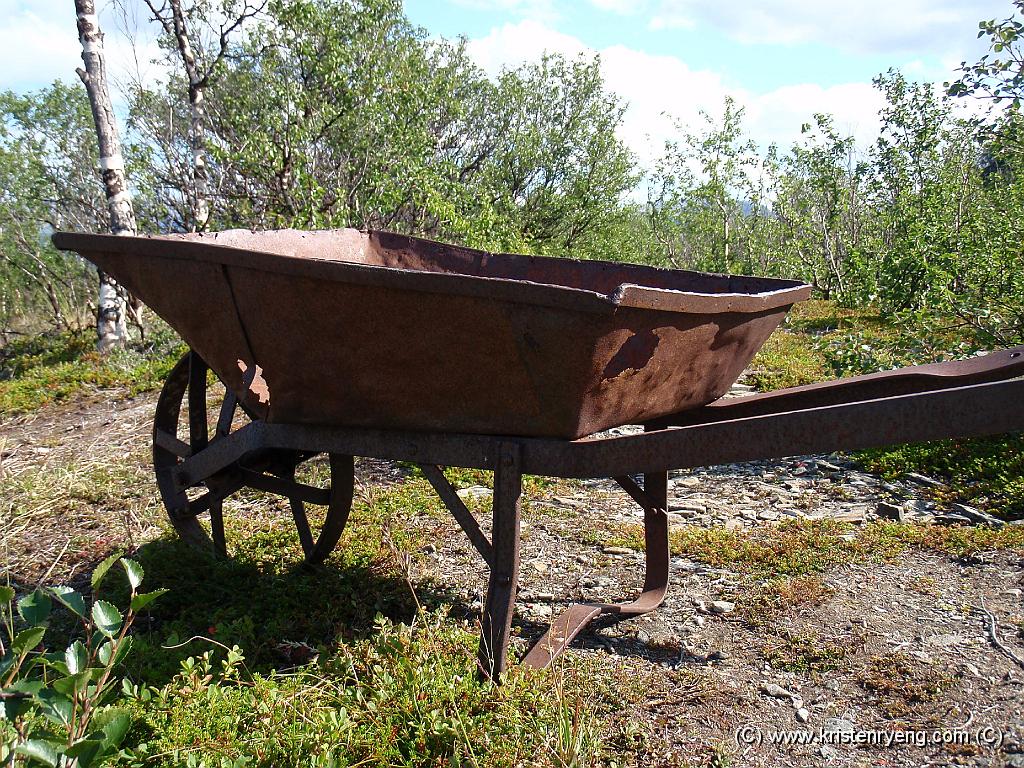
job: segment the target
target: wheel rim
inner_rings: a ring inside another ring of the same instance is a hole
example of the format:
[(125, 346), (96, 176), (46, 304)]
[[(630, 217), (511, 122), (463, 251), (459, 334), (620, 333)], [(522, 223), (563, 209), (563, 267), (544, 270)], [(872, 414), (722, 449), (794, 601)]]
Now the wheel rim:
[[(241, 463), (201, 484), (208, 490), (203, 495), (190, 499), (186, 492), (175, 487), (173, 473), (183, 460), (230, 433), (239, 404), (233, 392), (227, 390), (211, 437), (207, 394), (207, 366), (196, 353), (185, 353), (168, 375), (158, 399), (153, 430), (153, 465), (161, 497), (171, 523), (178, 535), (190, 545), (226, 556), (227, 550), (223, 516), (223, 499), (246, 487), (267, 491), (287, 498), (306, 561), (310, 563), (321, 563), (336, 546), (343, 532), (351, 506), (354, 486), (354, 457), (341, 454), (329, 454), (329, 486), (325, 489), (305, 485), (296, 481), (296, 469), (316, 454), (272, 451), (250, 459), (246, 466)], [(307, 499), (327, 507), (324, 522), (315, 536), (306, 512)], [(209, 513), (210, 533), (204, 528), (199, 519), (201, 512)], [(182, 425), (182, 405), (188, 402), (188, 417)], [(258, 418), (242, 403), (241, 408), (250, 419)]]

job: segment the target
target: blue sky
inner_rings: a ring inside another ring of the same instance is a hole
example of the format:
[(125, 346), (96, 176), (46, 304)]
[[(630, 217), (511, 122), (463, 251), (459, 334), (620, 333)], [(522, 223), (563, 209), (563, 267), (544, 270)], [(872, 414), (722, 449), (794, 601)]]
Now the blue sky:
[[(940, 82), (950, 79), (962, 59), (975, 60), (985, 47), (976, 37), (979, 19), (1007, 17), (1013, 11), (1009, 0), (615, 0), (405, 0), (406, 13), (433, 36), (467, 37), (471, 54), (489, 74), (535, 59), (545, 51), (587, 56), (600, 55), (606, 83), (630, 105), (620, 134), (644, 163), (652, 160), (668, 138), (679, 137), (678, 125), (691, 130), (701, 123), (700, 111), (719, 114), (726, 94), (745, 107), (747, 132), (763, 146), (773, 142), (787, 147), (816, 110), (834, 113), (838, 125), (866, 144), (873, 139), (880, 100), (871, 85), (872, 76), (890, 67), (900, 68), (909, 78)], [(58, 77), (73, 81), (80, 59), (71, 0), (0, 0), (0, 87), (21, 91), (42, 87)], [(144, 77), (155, 50), (141, 0), (122, 0), (130, 12), (127, 26), (110, 1), (100, 0), (100, 19), (107, 36), (111, 72), (122, 81), (139, 66)], [(138, 42), (134, 51), (123, 31), (126, 26)]]
[(962, 59), (973, 60), (985, 51), (977, 36), (979, 19), (1008, 17), (1014, 9), (1008, 0), (865, 0), (838, 2), (825, 0), (469, 0), (405, 0), (408, 17), (435, 36), (466, 36), (475, 59), (491, 73), (539, 56), (545, 49), (573, 55), (601, 55), (607, 84), (631, 104), (622, 135), (642, 159), (650, 162), (667, 138), (679, 136), (673, 116), (686, 128), (700, 125), (700, 111), (719, 114), (726, 94), (745, 106), (747, 131), (763, 146), (773, 142), (787, 147), (816, 111), (832, 112), (841, 128), (855, 135), (863, 146), (874, 139), (881, 102), (871, 83), (873, 76), (893, 66), (911, 78), (940, 83), (953, 77)]

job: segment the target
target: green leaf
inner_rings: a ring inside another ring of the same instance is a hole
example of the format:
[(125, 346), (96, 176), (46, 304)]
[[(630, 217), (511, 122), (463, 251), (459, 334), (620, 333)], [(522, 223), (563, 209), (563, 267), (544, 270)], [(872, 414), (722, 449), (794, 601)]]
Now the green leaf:
[[(114, 647), (115, 641), (111, 640), (106, 641), (98, 650), (97, 657), (101, 664), (105, 666), (109, 663), (115, 665), (121, 662), (130, 650), (132, 646), (132, 637), (128, 634), (117, 644), (116, 651)], [(112, 653), (113, 655), (113, 660), (111, 663)]]
[(51, 589), (53, 596), (63, 605), (79, 617), (84, 618), (86, 614), (86, 609), (84, 597), (74, 589), (66, 586), (58, 586)]
[(65, 660), (69, 674), (73, 675), (82, 672), (88, 666), (88, 650), (81, 641), (77, 640), (66, 649), (65, 656)]
[(60, 757), (60, 750), (62, 745), (53, 742), (36, 739), (29, 739), (23, 744), (17, 747), (16, 752), (26, 756), (40, 761), (49, 766), (56, 766)]
[(114, 553), (101, 562), (94, 570), (91, 579), (91, 584), (94, 592), (98, 589), (104, 578), (109, 570), (121, 557), (121, 553)]
[(98, 630), (105, 635), (112, 638), (120, 629), (122, 625), (122, 616), (119, 610), (115, 606), (108, 602), (103, 600), (97, 600), (92, 607), (92, 617)]
[(39, 625), (46, 621), (50, 613), (52, 606), (52, 602), (48, 596), (41, 590), (38, 589), (18, 601), (18, 611), (22, 618), (30, 625)]
[(130, 715), (125, 710), (118, 708), (109, 708), (103, 713), (103, 718), (98, 716), (94, 719), (94, 723), (100, 726), (104, 734), (104, 744), (107, 750), (113, 750), (120, 746), (132, 722)]
[(70, 757), (77, 758), (77, 765), (81, 768), (89, 768), (93, 765), (98, 765), (97, 758), (100, 757), (104, 749), (104, 742), (96, 737), (90, 736), (76, 742), (66, 750), (66, 755)]
[(0, 588), (0, 604), (5, 603), (9, 603), (13, 601), (15, 594), (15, 592), (13, 588), (7, 585), (2, 585)]
[(65, 695), (51, 689), (41, 689), (35, 694), (35, 698), (39, 703), (42, 714), (58, 726), (65, 726), (70, 723), (73, 709), (72, 701)]
[(142, 582), (144, 575), (144, 569), (135, 561), (128, 558), (122, 558), (121, 563), (124, 568), (131, 586), (133, 590), (137, 589)]
[(77, 693), (85, 689), (92, 677), (93, 670), (87, 669), (85, 671), (55, 680), (51, 683), (51, 687), (59, 693), (69, 697), (73, 697)]
[(131, 610), (137, 612), (162, 595), (170, 591), (164, 587), (150, 592), (136, 595), (131, 601)]
[(32, 628), (24, 630), (16, 635), (12, 643), (12, 649), (18, 652), (23, 653), (30, 651), (41, 643), (45, 633), (45, 627), (32, 627)]

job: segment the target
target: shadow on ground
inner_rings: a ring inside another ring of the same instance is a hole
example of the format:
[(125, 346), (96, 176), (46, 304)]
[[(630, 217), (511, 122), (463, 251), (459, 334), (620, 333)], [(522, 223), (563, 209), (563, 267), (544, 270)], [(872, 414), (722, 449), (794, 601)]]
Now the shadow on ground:
[[(222, 655), (222, 646), (241, 646), (250, 672), (267, 672), (304, 663), (316, 652), (329, 654), (341, 643), (373, 633), (375, 620), (382, 616), (397, 622), (410, 622), (416, 614), (416, 603), (404, 578), (385, 564), (362, 561), (360, 555), (348, 556), (342, 547), (321, 566), (309, 567), (300, 560), (260, 559), (248, 551), (230, 559), (221, 559), (169, 537), (150, 541), (132, 555), (146, 570), (143, 590), (168, 589), (136, 622), (134, 649), (126, 661), (130, 678), (161, 685), (178, 671), (181, 660), (212, 649)], [(467, 609), (458, 596), (435, 586), (417, 589), (416, 597), (426, 610), (447, 604), (455, 615), (463, 615)], [(120, 606), (127, 602), (126, 587), (117, 580), (102, 596)]]

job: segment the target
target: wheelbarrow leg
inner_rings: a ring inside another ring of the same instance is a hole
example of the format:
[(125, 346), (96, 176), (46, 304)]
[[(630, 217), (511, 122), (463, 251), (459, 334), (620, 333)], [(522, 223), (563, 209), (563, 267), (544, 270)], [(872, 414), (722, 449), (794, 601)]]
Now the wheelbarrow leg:
[(645, 474), (642, 488), (629, 477), (614, 478), (644, 509), (646, 573), (641, 594), (634, 602), (623, 604), (581, 603), (572, 605), (553, 622), (547, 633), (535, 643), (522, 661), (526, 667), (547, 668), (593, 620), (602, 615), (614, 615), (620, 620), (652, 611), (662, 603), (667, 591), (670, 555), (668, 536), (667, 507), (667, 472)]
[(521, 477), (518, 444), (504, 442), (500, 448), (497, 465), (495, 469), (492, 511), (492, 562), (482, 619), (478, 661), (481, 677), (498, 681), (506, 666), (507, 650), (516, 595), (520, 560), (519, 552)]

